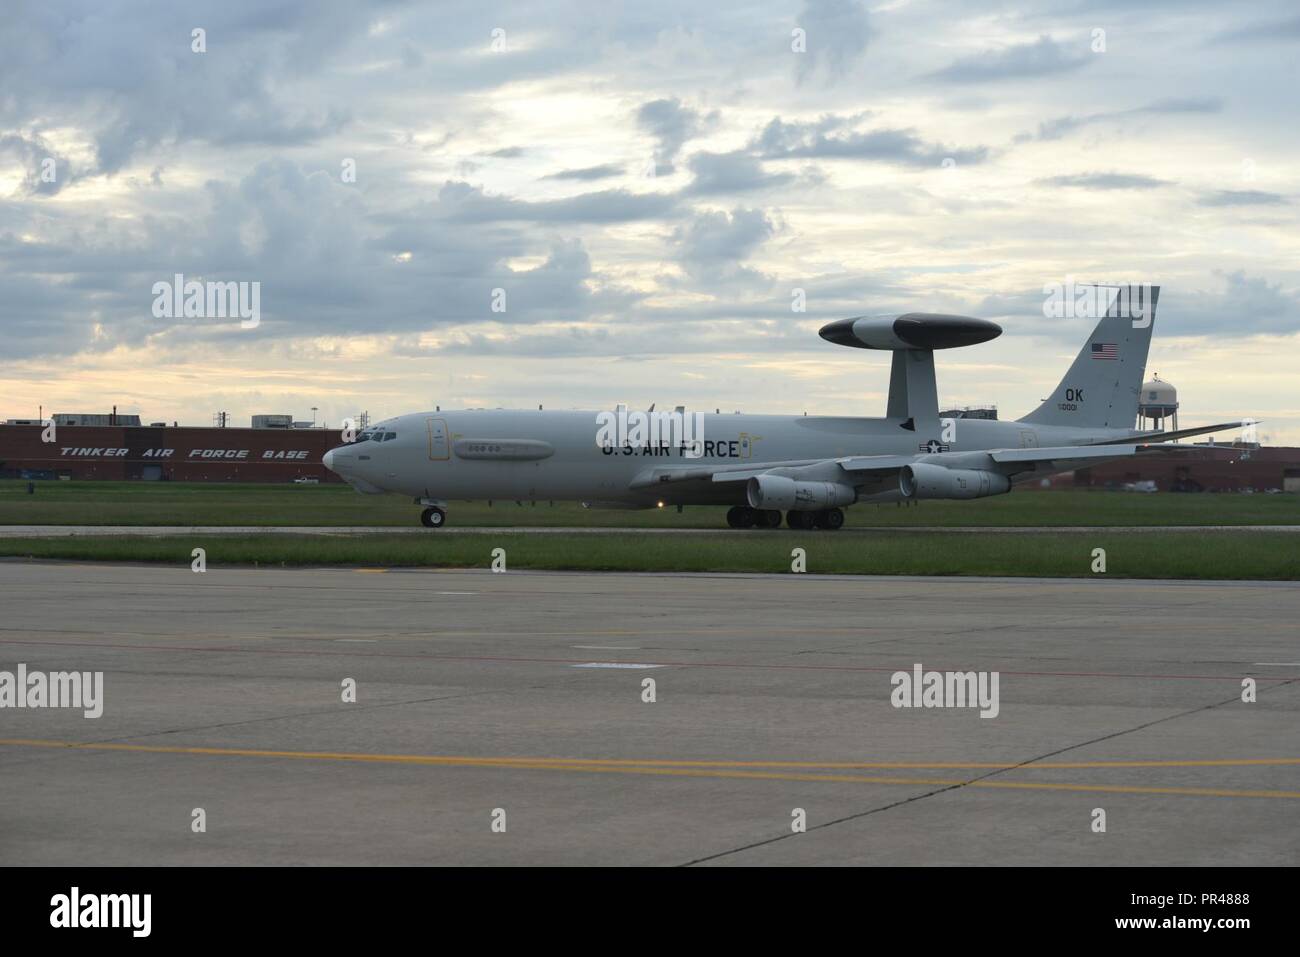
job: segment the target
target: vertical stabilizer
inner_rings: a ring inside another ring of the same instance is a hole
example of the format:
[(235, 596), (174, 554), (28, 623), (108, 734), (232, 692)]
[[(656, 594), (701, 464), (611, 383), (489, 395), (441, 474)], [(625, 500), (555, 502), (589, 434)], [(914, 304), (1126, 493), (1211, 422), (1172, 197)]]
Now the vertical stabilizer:
[(1034, 411), (1019, 420), (1028, 424), (1107, 429), (1134, 429), (1159, 294), (1158, 285), (1099, 286), (1105, 311), (1066, 374), (1048, 398)]

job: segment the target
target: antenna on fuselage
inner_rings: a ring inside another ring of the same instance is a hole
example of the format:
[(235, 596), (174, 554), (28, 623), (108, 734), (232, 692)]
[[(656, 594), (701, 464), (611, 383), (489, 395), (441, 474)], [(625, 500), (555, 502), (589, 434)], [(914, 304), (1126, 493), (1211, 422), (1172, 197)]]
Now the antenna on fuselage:
[(991, 321), (970, 317), (943, 314), (909, 313), (894, 317), (854, 317), (829, 323), (819, 330), (819, 336), (834, 344), (859, 348), (893, 351), (886, 416), (898, 420), (901, 428), (930, 434), (939, 428), (937, 389), (934, 364), (934, 350), (967, 346), (989, 341), (1002, 333), (1001, 327)]

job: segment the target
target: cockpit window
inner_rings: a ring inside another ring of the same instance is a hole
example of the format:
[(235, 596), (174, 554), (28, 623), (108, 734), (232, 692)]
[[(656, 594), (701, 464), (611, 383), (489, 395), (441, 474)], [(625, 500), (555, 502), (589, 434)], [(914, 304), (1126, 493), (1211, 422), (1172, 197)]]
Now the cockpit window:
[(390, 441), (396, 439), (396, 434), (393, 432), (387, 432), (384, 436), (384, 441)]

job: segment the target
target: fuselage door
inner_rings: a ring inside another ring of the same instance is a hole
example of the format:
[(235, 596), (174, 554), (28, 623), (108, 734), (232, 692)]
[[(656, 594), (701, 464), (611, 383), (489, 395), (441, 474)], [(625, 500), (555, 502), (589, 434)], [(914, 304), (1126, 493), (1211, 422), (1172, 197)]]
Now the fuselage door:
[(1038, 448), (1037, 434), (1033, 431), (1024, 430), (1020, 432), (1021, 448)]
[(427, 421), (428, 433), (428, 455), (430, 460), (440, 461), (449, 459), (449, 445), (448, 430), (444, 420), (430, 417)]

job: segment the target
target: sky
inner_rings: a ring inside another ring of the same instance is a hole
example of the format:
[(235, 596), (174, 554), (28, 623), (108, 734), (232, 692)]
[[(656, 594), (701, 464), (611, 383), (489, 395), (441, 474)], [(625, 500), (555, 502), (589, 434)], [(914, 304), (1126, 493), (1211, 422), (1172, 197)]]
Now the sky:
[[(1162, 287), (1148, 370), (1178, 387), (1183, 427), (1253, 416), (1265, 443), (1300, 445), (1295, 363), (1300, 337), (1299, 11), (1294, 4), (1139, 0), (1037, 3), (816, 0), (788, 2), (364, 2), (8, 2), (0, 36), (0, 418), (117, 410), (151, 420), (206, 426), (219, 410), (240, 426), (256, 413), (285, 413), (334, 425), (365, 410), (375, 419), (434, 407), (667, 408), (882, 416), (888, 384), (889, 354), (833, 346), (816, 335), (825, 322), (851, 315), (949, 311), (998, 321), (1001, 338), (937, 356), (943, 405), (997, 405), (1002, 419), (1023, 416), (1058, 382), (1093, 326), (1091, 320), (1045, 316), (1045, 288), (1060, 282), (1151, 282)], [(258, 294), (256, 320), (161, 314), (159, 287), (183, 282), (240, 284)]]

